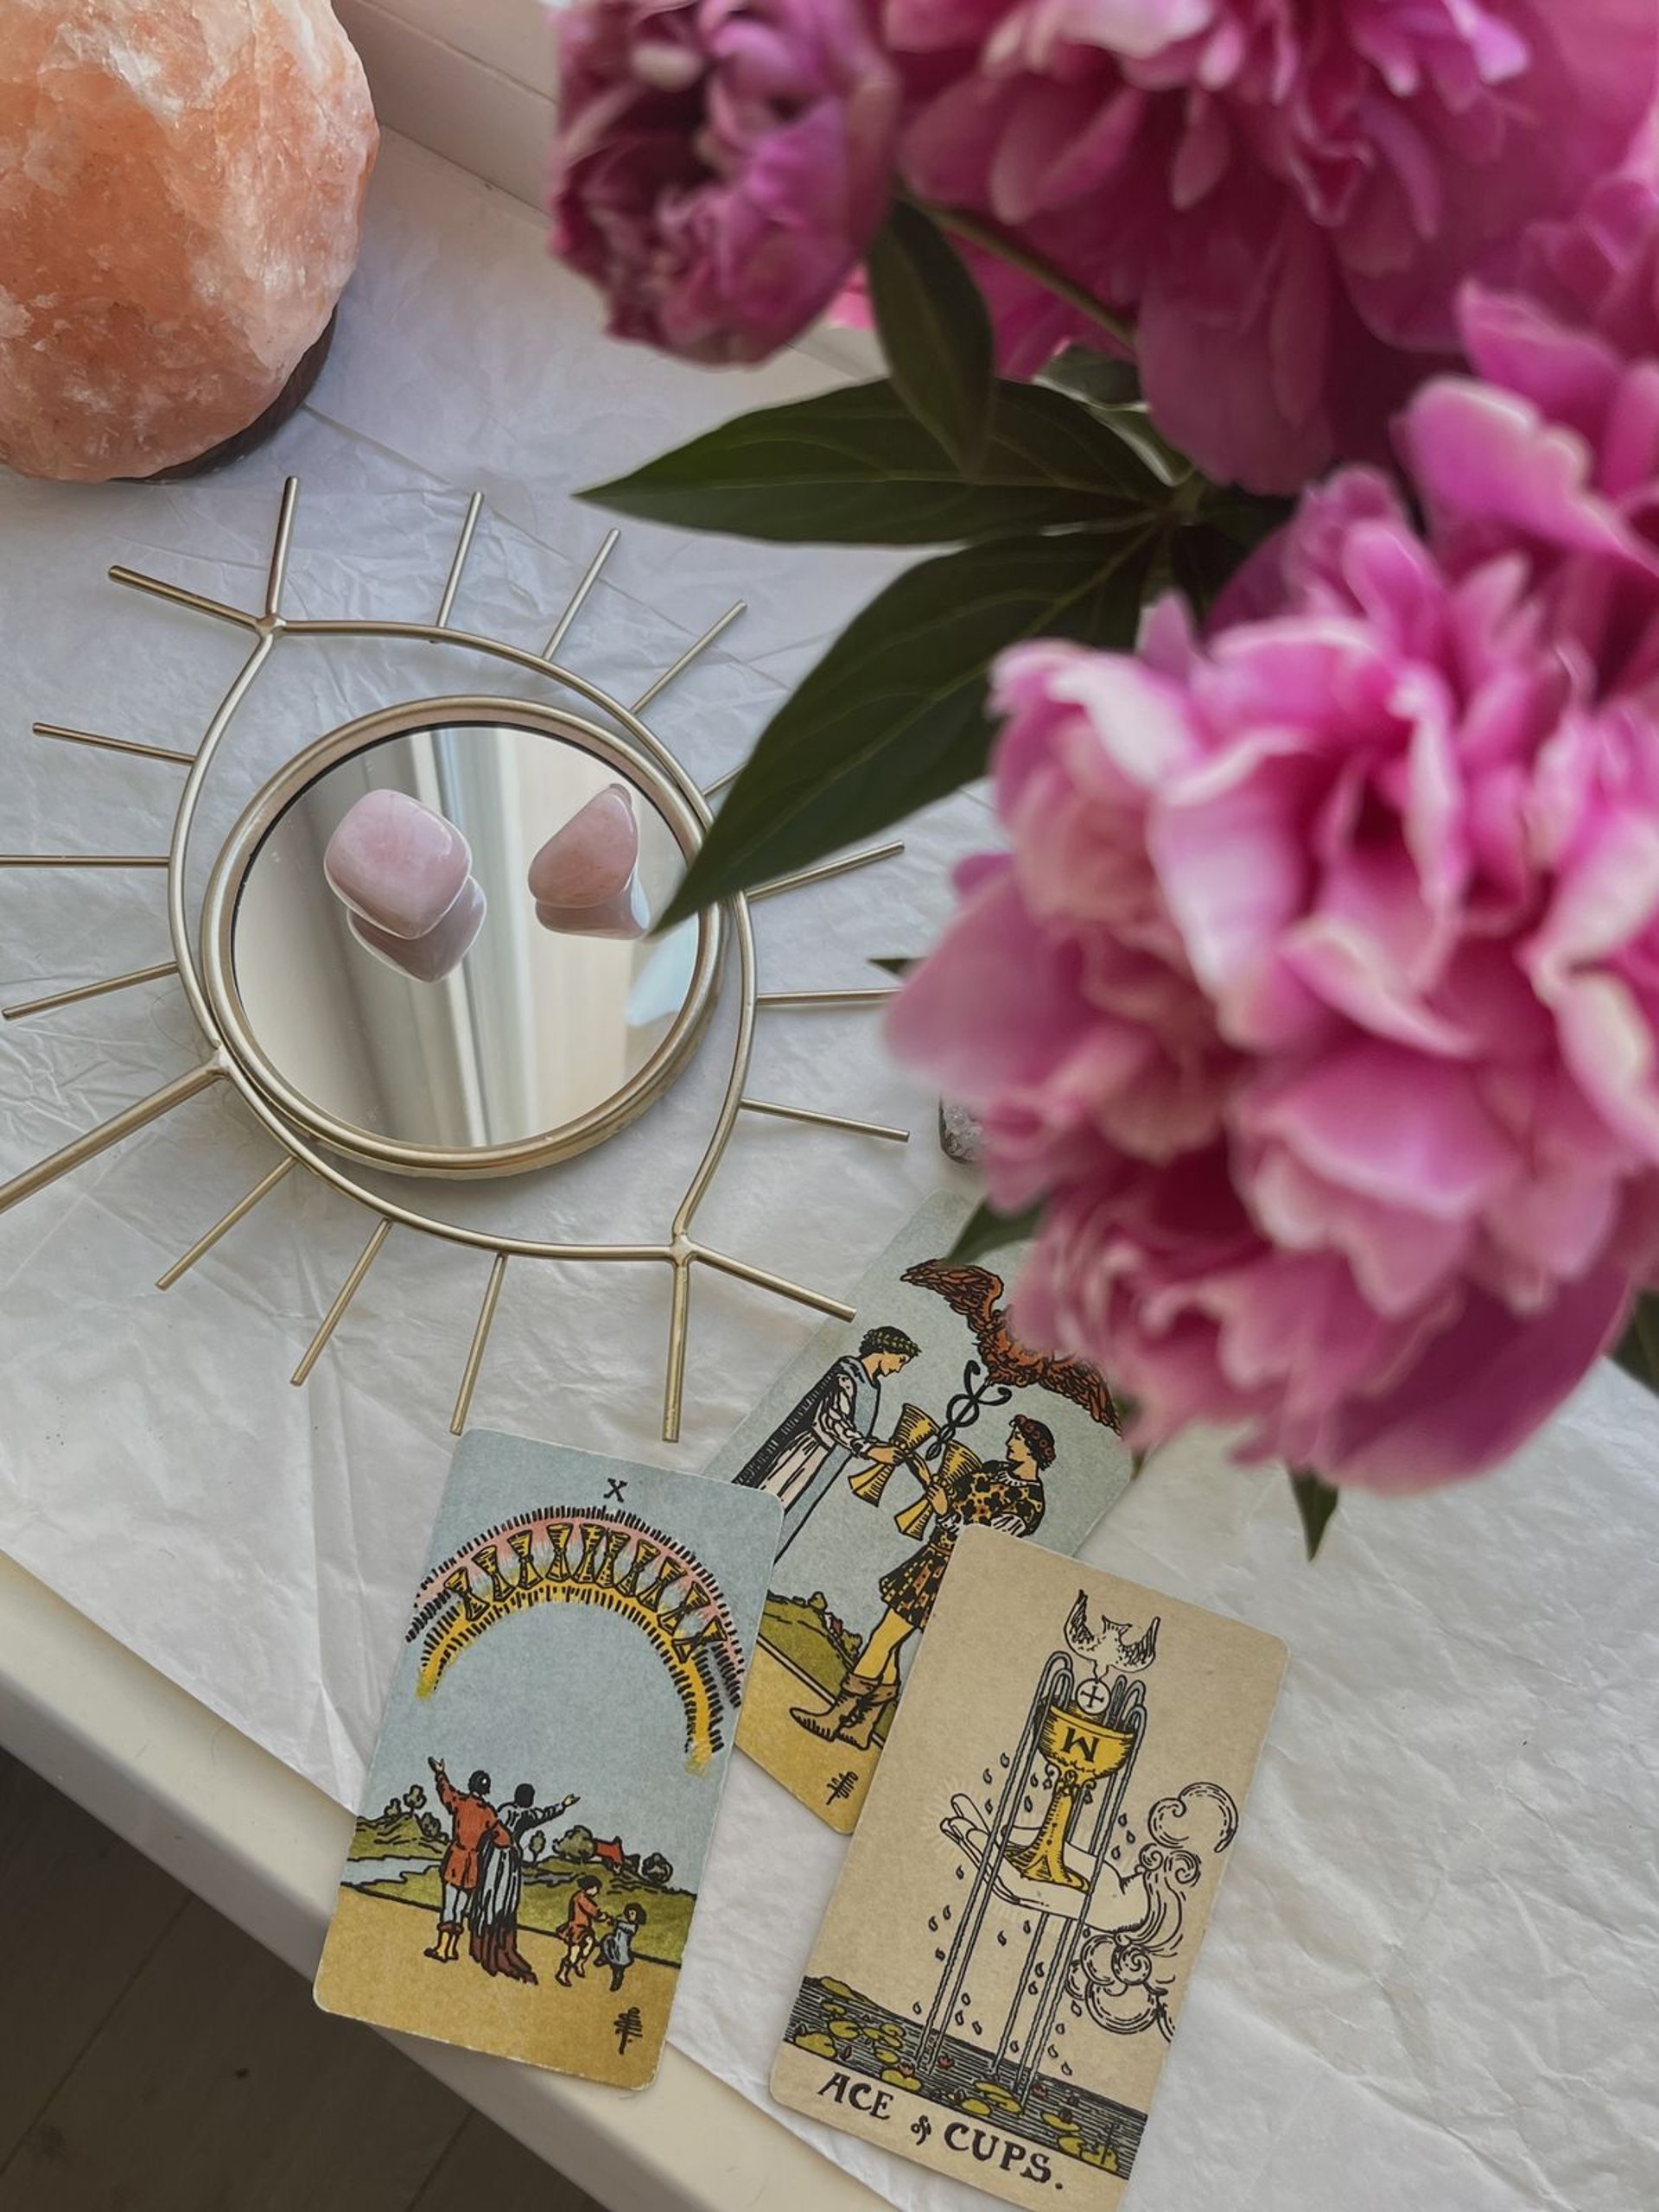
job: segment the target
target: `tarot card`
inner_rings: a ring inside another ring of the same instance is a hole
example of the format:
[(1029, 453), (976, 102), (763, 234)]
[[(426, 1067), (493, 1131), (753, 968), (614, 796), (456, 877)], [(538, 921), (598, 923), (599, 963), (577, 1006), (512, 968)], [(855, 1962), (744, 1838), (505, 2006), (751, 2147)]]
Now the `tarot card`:
[(957, 1545), (924, 1649), (811, 1955), (772, 2076), (779, 2101), (1023, 2207), (1063, 2203), (1081, 2212), (1116, 2206), (1133, 2165), (1155, 2084), (1276, 1696), (1286, 1651), (1274, 1637), (995, 1533), (970, 1528)]
[(384, 1719), (315, 1987), (321, 2006), (376, 2024), (627, 2088), (641, 2087), (656, 2074), (779, 1530), (776, 1503), (725, 1485), (475, 1430), (459, 1445)]
[(867, 1274), (855, 1294), (856, 1322), (824, 1328), (719, 1454), (710, 1471), (778, 1498), (785, 1520), (739, 1735), (740, 1746), (827, 1823), (845, 1833), (854, 1827), (958, 1529), (984, 1524), (1072, 1552), (1125, 1487), (1132, 1470), (1106, 1382), (1084, 1363), (1027, 1353), (1013, 1337), (1006, 1319), (1002, 1268), (948, 1261), (969, 1209), (948, 1193), (927, 1203)]

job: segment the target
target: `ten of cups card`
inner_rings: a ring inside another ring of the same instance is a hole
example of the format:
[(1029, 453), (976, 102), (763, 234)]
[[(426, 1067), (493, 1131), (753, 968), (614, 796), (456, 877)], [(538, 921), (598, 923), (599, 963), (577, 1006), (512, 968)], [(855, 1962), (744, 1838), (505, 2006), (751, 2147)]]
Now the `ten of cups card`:
[(816, 1943), (772, 2075), (779, 2101), (1021, 2206), (1103, 2212), (1120, 2200), (1284, 1671), (1285, 1647), (1268, 1635), (988, 1531), (969, 1529), (958, 1544), (906, 1696)]
[(458, 1448), (379, 1735), (315, 1987), (324, 2010), (632, 2088), (656, 2074), (779, 1531), (779, 1507), (768, 1498), (721, 1484), (484, 1432), (468, 1432)]
[(865, 1276), (855, 1296), (857, 1322), (824, 1328), (719, 1454), (710, 1471), (778, 1499), (785, 1519), (739, 1737), (740, 1747), (834, 1828), (852, 1831), (959, 1529), (982, 1524), (1073, 1552), (1127, 1484), (1133, 1467), (1106, 1382), (1083, 1362), (1028, 1352), (1008, 1326), (1002, 1272), (949, 1259), (968, 1211), (960, 1198), (946, 1193), (927, 1203)]

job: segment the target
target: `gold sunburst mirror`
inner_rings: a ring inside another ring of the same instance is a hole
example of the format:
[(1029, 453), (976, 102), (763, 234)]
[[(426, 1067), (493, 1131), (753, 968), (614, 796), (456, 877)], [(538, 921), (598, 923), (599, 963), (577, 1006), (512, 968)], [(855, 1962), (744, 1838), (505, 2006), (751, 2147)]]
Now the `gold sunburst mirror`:
[[(263, 607), (252, 613), (122, 567), (113, 580), (245, 632), (249, 650), (193, 753), (59, 724), (35, 724), (36, 734), (185, 770), (166, 855), (0, 855), (7, 868), (163, 869), (173, 959), (0, 1009), (12, 1021), (175, 974), (206, 1045), (200, 1065), (0, 1186), (3, 1212), (212, 1085), (228, 1083), (282, 1148), (277, 1164), (159, 1279), (168, 1289), (292, 1171), (314, 1174), (372, 1217), (368, 1240), (302, 1353), (291, 1380), (303, 1385), (394, 1227), (443, 1239), (488, 1255), (488, 1273), (454, 1404), (452, 1430), (463, 1428), (510, 1261), (667, 1268), (672, 1274), (662, 1435), (679, 1436), (692, 1276), (703, 1267), (813, 1309), (850, 1319), (848, 1306), (702, 1241), (696, 1222), (741, 1114), (761, 1114), (904, 1142), (906, 1130), (752, 1096), (747, 1087), (756, 1016), (769, 1010), (880, 1002), (887, 988), (760, 992), (751, 906), (769, 895), (892, 857), (897, 842), (855, 853), (748, 893), (663, 934), (652, 928), (705, 835), (718, 783), (699, 790), (642, 715), (743, 610), (740, 602), (626, 705), (563, 662), (563, 647), (617, 538), (609, 533), (539, 652), (461, 628), (453, 618), (482, 501), (473, 497), (430, 623), (287, 617), (282, 605), (299, 486), (290, 478), (281, 498)], [(196, 915), (186, 887), (207, 780), (251, 690), (285, 639), (400, 640), (431, 644), (542, 680), (546, 700), (467, 692), (388, 704), (308, 741), (254, 792), (214, 856)], [(652, 1109), (696, 1057), (721, 993), (736, 999), (731, 1064), (704, 1146), (672, 1213), (628, 1242), (565, 1242), (483, 1224), (443, 1198), (445, 1188), (548, 1170), (602, 1143)], [(465, 895), (447, 913), (451, 938), (429, 955), (364, 925), (327, 865), (338, 831), (362, 804), (410, 803), (460, 833), (468, 872)], [(632, 817), (632, 869), (620, 909), (600, 926), (570, 925), (526, 892), (531, 861), (549, 835), (610, 791)]]

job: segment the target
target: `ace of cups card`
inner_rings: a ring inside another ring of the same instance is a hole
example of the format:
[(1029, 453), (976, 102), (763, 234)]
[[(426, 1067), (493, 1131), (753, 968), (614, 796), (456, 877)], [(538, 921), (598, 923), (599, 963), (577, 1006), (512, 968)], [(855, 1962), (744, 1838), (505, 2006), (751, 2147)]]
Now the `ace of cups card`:
[(1021, 2206), (1110, 2212), (1129, 2173), (1282, 1676), (1285, 1647), (1262, 1632), (983, 1529), (967, 1529), (957, 1547), (925, 1643), (812, 1952), (772, 2075), (779, 2102)]
[(1057, 1550), (1073, 1552), (1126, 1486), (1133, 1467), (1106, 1382), (1084, 1362), (1028, 1352), (1009, 1326), (1004, 1280), (1018, 1254), (997, 1254), (995, 1264), (957, 1262), (950, 1256), (969, 1210), (955, 1193), (928, 1201), (867, 1273), (855, 1294), (856, 1322), (823, 1328), (715, 1459), (710, 1472), (775, 1497), (785, 1510), (739, 1746), (832, 1827), (854, 1829), (958, 1531), (986, 1524)]
[(644, 2086), (657, 2069), (778, 1536), (780, 1509), (752, 1491), (475, 1430), (459, 1445), (379, 1734), (315, 1988), (321, 2007), (390, 2027), (629, 2088)]

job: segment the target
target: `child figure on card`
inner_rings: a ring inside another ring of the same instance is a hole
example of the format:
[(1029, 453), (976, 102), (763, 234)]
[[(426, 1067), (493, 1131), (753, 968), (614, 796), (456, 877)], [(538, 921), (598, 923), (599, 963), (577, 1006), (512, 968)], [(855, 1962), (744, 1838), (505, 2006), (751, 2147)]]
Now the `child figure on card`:
[(565, 1956), (556, 1971), (556, 1979), (562, 1987), (570, 1988), (572, 1968), (578, 1977), (585, 1977), (585, 1961), (594, 1948), (598, 1927), (607, 1923), (607, 1916), (601, 1910), (599, 1901), (601, 1885), (597, 1876), (582, 1877), (571, 1896), (567, 1919), (556, 1932), (557, 1940), (565, 1945)]
[(633, 1945), (646, 1916), (638, 1903), (630, 1903), (613, 1922), (598, 1946), (598, 1957), (610, 1969), (612, 1994), (621, 1991), (626, 1973), (633, 1961)]

